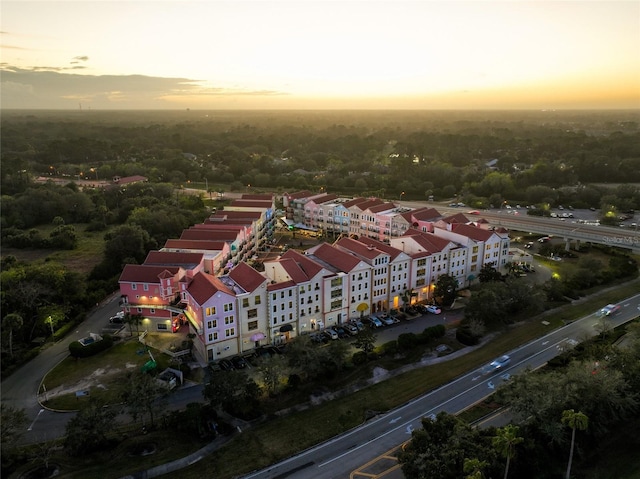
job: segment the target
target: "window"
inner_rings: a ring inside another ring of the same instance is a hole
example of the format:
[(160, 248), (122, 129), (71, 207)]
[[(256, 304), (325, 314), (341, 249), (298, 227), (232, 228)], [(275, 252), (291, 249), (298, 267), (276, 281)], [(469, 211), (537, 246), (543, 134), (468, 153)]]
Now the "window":
[(235, 335), (235, 328), (230, 328), (226, 330), (225, 331), (225, 337), (231, 337)]
[(258, 329), (258, 321), (251, 321), (247, 323), (247, 327), (248, 331), (250, 331)]
[(213, 338), (214, 342), (216, 340), (218, 340), (218, 332), (214, 332), (213, 334)]
[(224, 304), (224, 311), (227, 312), (232, 311), (233, 309), (233, 304), (231, 303), (228, 303)]
[(242, 306), (245, 308), (249, 307), (249, 299), (247, 298), (243, 298), (242, 301)]
[(131, 285), (131, 289), (133, 290), (137, 290), (137, 285), (136, 283), (132, 283)]
[(234, 320), (233, 317), (234, 316), (226, 316), (225, 319), (225, 324), (227, 325), (232, 324)]
[(207, 308), (206, 309), (206, 316), (211, 316), (216, 314), (216, 308), (214, 307), (209, 307)]
[(257, 313), (257, 309), (252, 309), (247, 311), (247, 316), (249, 319), (254, 318), (256, 318), (258, 314)]
[(146, 283), (144, 283), (143, 286), (143, 290), (145, 291), (149, 291), (149, 285)]
[(261, 303), (261, 298), (260, 296), (256, 296), (254, 299), (254, 305), (260, 305)]
[(157, 326), (157, 330), (165, 331), (169, 329), (168, 328), (167, 324), (163, 323), (158, 323)]
[(211, 333), (209, 334), (208, 335), (208, 340), (209, 342), (213, 341), (213, 334)]

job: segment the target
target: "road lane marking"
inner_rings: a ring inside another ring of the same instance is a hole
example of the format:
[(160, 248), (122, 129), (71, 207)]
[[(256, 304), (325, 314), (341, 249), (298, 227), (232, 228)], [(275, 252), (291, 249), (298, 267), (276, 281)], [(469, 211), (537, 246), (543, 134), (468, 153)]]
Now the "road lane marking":
[(28, 428), (27, 431), (31, 431), (33, 428), (33, 427), (40, 416), (45, 410), (44, 409), (40, 409), (40, 410), (38, 413), (38, 414), (34, 420)]

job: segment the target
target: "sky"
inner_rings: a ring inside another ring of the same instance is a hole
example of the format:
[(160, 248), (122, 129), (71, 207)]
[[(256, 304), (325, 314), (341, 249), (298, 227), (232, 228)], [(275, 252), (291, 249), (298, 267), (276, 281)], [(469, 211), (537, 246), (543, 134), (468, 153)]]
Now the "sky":
[(61, 1), (1, 0), (0, 5), (0, 106), (4, 109), (540, 109), (640, 109), (640, 0), (615, 1), (421, 0), (198, 0), (85, 0)]

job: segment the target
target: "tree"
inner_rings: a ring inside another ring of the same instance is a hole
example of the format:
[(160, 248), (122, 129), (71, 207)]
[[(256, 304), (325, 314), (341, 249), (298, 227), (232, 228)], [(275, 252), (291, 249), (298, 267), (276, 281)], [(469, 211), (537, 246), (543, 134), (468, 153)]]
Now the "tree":
[(468, 474), (465, 479), (483, 479), (484, 477), (482, 470), (488, 466), (488, 461), (481, 461), (477, 459), (470, 459), (464, 458), (463, 472)]
[(577, 412), (572, 409), (562, 411), (561, 423), (571, 428), (572, 432), (570, 450), (569, 458), (566, 472), (565, 479), (570, 479), (570, 476), (574, 450), (576, 430), (585, 430), (588, 426), (588, 417), (581, 412)]
[(406, 313), (407, 308), (410, 306), (411, 302), (411, 298), (416, 297), (417, 293), (412, 289), (408, 289), (404, 290), (401, 296), (402, 297), (403, 305), (403, 309)]
[(155, 403), (158, 398), (166, 391), (164, 387), (156, 381), (154, 377), (149, 374), (141, 372), (136, 372), (129, 374), (127, 386), (122, 394), (122, 398), (125, 403), (128, 410), (135, 422), (140, 417), (143, 424), (146, 416), (148, 415), (152, 426), (154, 425), (154, 412), (159, 407)]
[(4, 452), (15, 446), (18, 440), (26, 429), (25, 426), (29, 422), (24, 409), (17, 409), (4, 403), (0, 405), (0, 443)]
[(481, 269), (478, 275), (478, 278), (481, 283), (484, 283), (494, 281), (502, 281), (502, 274), (493, 267), (489, 265), (484, 265)]
[(519, 427), (512, 424), (510, 424), (502, 428), (497, 429), (497, 435), (493, 438), (492, 443), (499, 453), (506, 458), (506, 463), (505, 468), (504, 479), (507, 479), (511, 460), (515, 455), (515, 446), (523, 442), (524, 438), (518, 436), (519, 431)]
[(261, 360), (258, 369), (263, 379), (266, 390), (269, 395), (275, 395), (278, 391), (282, 379), (285, 372), (285, 362), (281, 355), (272, 355)]
[(10, 313), (2, 319), (3, 329), (8, 329), (9, 333), (9, 352), (11, 357), (13, 357), (13, 332), (22, 328), (24, 322), (22, 316), (16, 313)]
[(427, 418), (422, 418), (422, 428), (413, 431), (411, 440), (398, 456), (404, 475), (413, 479), (458, 479), (463, 477), (464, 465), (469, 457), (475, 458), (479, 461), (493, 465), (487, 475), (491, 477), (496, 470), (496, 454), (492, 449), (488, 430), (480, 430), (473, 428), (458, 418), (441, 411), (434, 420)]
[(360, 349), (366, 353), (369, 353), (373, 351), (375, 347), (375, 343), (377, 339), (377, 335), (374, 334), (372, 328), (364, 328), (357, 336), (353, 344), (356, 348)]
[(104, 446), (108, 443), (107, 433), (113, 430), (113, 422), (117, 413), (110, 408), (104, 406), (98, 402), (94, 401), (85, 408), (80, 410), (77, 415), (70, 420), (66, 425), (66, 429), (64, 445), (71, 455), (78, 455), (94, 451)]
[(441, 305), (448, 306), (454, 302), (458, 286), (458, 281), (453, 277), (447, 274), (445, 274), (438, 277), (434, 290), (434, 295), (435, 297)]

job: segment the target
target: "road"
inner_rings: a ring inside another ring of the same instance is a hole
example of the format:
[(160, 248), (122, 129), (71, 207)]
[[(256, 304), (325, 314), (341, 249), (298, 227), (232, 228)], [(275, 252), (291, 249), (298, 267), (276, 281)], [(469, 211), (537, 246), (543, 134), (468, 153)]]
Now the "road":
[(101, 303), (90, 313), (85, 321), (73, 332), (49, 347), (44, 349), (38, 356), (24, 365), (1, 383), (1, 397), (2, 403), (18, 408), (24, 408), (29, 421), (28, 429), (22, 438), (22, 442), (27, 444), (41, 442), (58, 437), (64, 434), (66, 423), (76, 413), (59, 413), (43, 409), (39, 403), (37, 398), (43, 378), (52, 368), (68, 356), (68, 347), (70, 343), (86, 336), (90, 333), (100, 333), (110, 317), (120, 309), (118, 305), (119, 294), (114, 294)]
[[(305, 479), (311, 477), (315, 479), (332, 479), (349, 478), (350, 472), (387, 451), (410, 439), (412, 431), (420, 427), (422, 418), (444, 411), (454, 414), (487, 397), (503, 382), (502, 375), (506, 373), (512, 375), (541, 366), (561, 352), (563, 348), (570, 347), (570, 341), (580, 341), (597, 334), (599, 318), (594, 313), (571, 323), (544, 336), (509, 352), (512, 362), (503, 370), (483, 375), (483, 368), (472, 371), (441, 387), (424, 395), (361, 426), (263, 470), (246, 475), (243, 479), (265, 479), (272, 478)], [(640, 315), (640, 293), (619, 303), (622, 307), (621, 312), (609, 319), (613, 328)]]

